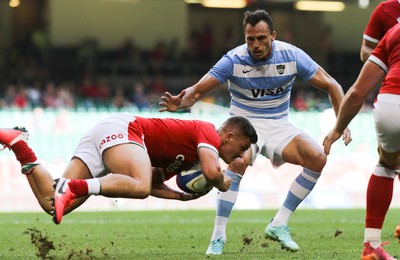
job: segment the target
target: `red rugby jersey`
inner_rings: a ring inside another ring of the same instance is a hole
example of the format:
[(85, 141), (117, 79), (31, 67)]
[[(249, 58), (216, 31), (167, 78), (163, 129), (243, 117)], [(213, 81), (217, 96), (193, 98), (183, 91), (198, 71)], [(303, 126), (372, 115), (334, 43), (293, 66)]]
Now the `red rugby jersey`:
[(184, 169), (188, 169), (199, 161), (199, 157), (197, 152), (199, 147), (207, 147), (213, 150), (218, 154), (218, 149), (220, 146), (220, 138), (213, 124), (207, 122), (196, 120), (183, 120), (168, 118), (150, 118), (134, 117), (137, 119), (129, 124), (129, 133), (130, 137), (134, 135), (142, 136), (153, 166), (163, 168), (167, 179)]
[(383, 93), (400, 94), (400, 24), (397, 24), (388, 31), (371, 54), (369, 58), (372, 62), (374, 62), (384, 69), (387, 73), (387, 74), (381, 87), (379, 93)]
[(371, 15), (368, 23), (365, 29), (363, 37), (364, 39), (372, 42), (377, 43), (381, 40), (387, 31), (396, 24), (400, 22), (400, 0), (388, 0), (379, 4), (374, 10)]

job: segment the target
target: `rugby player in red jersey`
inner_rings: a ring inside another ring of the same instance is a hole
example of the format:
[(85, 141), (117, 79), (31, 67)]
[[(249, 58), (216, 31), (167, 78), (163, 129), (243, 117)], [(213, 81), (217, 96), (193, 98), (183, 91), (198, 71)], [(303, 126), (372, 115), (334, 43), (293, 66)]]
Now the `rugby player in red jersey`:
[(400, 0), (388, 0), (380, 3), (374, 10), (371, 15), (367, 25), (364, 31), (361, 49), (360, 52), (360, 57), (362, 62), (366, 61), (370, 55), (372, 51), (383, 37), (387, 31), (395, 25), (400, 22)]
[(366, 260), (371, 259), (391, 260), (395, 258), (386, 253), (382, 246), (381, 239), (382, 227), (392, 199), (394, 178), (399, 174), (400, 166), (400, 114), (400, 24), (396, 24), (385, 35), (373, 51), (364, 65), (356, 81), (346, 94), (341, 104), (335, 127), (328, 133), (323, 142), (325, 154), (329, 154), (331, 146), (342, 134), (344, 130), (360, 110), (367, 96), (378, 86), (380, 86), (379, 93), (375, 102), (373, 112), (378, 143), (378, 148), (379, 160), (372, 174), (368, 184), (366, 200), (367, 199), (366, 221), (364, 241), (364, 247), (360, 258)]
[[(41, 207), (49, 214), (53, 214), (55, 223), (59, 224), (63, 216), (79, 206), (91, 195), (102, 195), (107, 197), (144, 199), (150, 195), (167, 199), (188, 200), (197, 198), (205, 194), (189, 194), (173, 190), (162, 182), (166, 179), (198, 162), (209, 185), (215, 187), (222, 192), (230, 188), (230, 178), (222, 175), (219, 158), (228, 163), (241, 156), (252, 144), (257, 142), (257, 135), (251, 123), (243, 117), (234, 117), (227, 119), (217, 130), (213, 124), (198, 120), (185, 120), (135, 117), (126, 113), (122, 113), (105, 118), (90, 130), (81, 140), (73, 156), (62, 177), (56, 181), (55, 190), (53, 190), (53, 180), (50, 174), (38, 161), (36, 156), (27, 143), (28, 133), (22, 129), (0, 129), (0, 144), (11, 149), (15, 154), (22, 167), (22, 173), (26, 174), (29, 183)], [(49, 198), (54, 197), (54, 206)]]

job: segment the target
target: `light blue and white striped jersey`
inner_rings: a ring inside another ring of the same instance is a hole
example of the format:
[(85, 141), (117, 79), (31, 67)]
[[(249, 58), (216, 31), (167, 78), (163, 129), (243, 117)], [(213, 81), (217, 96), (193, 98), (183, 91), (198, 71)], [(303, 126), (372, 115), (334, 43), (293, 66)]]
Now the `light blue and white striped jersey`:
[(265, 60), (257, 60), (252, 57), (247, 48), (247, 44), (240, 45), (227, 53), (212, 67), (208, 73), (222, 83), (228, 81), (228, 86), (231, 96), (230, 114), (244, 116), (252, 118), (259, 118), (278, 119), (287, 116), (289, 112), (290, 98), (292, 87), (296, 77), (299, 76), (306, 81), (312, 79), (318, 68), (318, 64), (308, 55), (303, 51), (295, 46), (285, 42), (274, 40), (272, 43), (272, 55)]

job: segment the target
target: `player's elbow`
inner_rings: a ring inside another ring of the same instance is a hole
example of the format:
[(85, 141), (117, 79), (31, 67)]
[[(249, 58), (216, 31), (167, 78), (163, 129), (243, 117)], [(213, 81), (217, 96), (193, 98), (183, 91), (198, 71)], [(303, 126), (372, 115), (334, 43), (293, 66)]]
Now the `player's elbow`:
[(376, 47), (369, 47), (363, 44), (360, 51), (360, 58), (363, 63), (365, 63), (371, 54), (372, 50)]
[(367, 56), (362, 53), (361, 52), (360, 59), (362, 62), (363, 63), (365, 63), (368, 58), (368, 56)]
[(365, 62), (368, 58), (369, 54), (367, 53), (362, 49), (361, 48), (360, 55), (360, 59), (364, 64)]
[(348, 91), (348, 98), (354, 105), (354, 103), (358, 103), (363, 102), (366, 97), (367, 92), (363, 91), (361, 88), (357, 88), (353, 87)]

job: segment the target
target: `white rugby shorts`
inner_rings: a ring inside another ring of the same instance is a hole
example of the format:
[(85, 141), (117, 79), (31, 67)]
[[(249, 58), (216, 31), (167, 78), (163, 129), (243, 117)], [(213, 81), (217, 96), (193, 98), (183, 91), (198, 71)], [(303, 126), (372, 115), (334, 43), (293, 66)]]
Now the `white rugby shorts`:
[(109, 173), (104, 164), (103, 165), (102, 154), (106, 149), (117, 145), (132, 142), (128, 140), (128, 127), (129, 123), (135, 120), (135, 117), (127, 113), (121, 113), (105, 118), (98, 123), (82, 137), (75, 151), (73, 156), (81, 159), (88, 167), (92, 176), (95, 177), (100, 177)]
[(297, 135), (305, 133), (304, 131), (296, 127), (288, 121), (288, 116), (280, 119), (262, 119), (248, 118), (257, 132), (258, 138), (257, 145), (252, 144), (252, 161), (249, 165), (253, 164), (258, 154), (262, 154), (269, 159), (274, 167), (276, 168), (280, 166), (285, 163), (282, 157), (282, 151), (291, 140)]
[(395, 152), (400, 151), (400, 95), (392, 94), (378, 94), (377, 100), (374, 104), (373, 114), (375, 123), (375, 128), (378, 142), (382, 149), (387, 152), (391, 153)]

